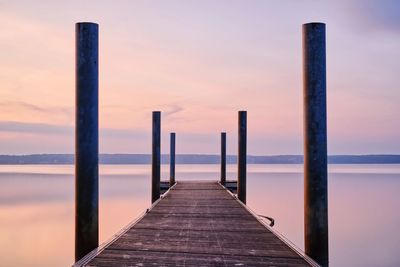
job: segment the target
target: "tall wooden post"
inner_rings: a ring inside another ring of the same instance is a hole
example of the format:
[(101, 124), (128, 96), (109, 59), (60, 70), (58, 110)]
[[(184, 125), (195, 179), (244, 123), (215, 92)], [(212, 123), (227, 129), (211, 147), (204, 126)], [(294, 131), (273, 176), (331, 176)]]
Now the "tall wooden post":
[(223, 185), (225, 185), (226, 181), (226, 134), (227, 133), (223, 132), (221, 134), (221, 152), (220, 165), (221, 163), (220, 183)]
[(238, 115), (238, 194), (238, 199), (245, 203), (246, 203), (246, 178), (247, 172), (246, 168), (247, 160), (247, 111), (239, 111)]
[(305, 201), (304, 205), (305, 233), (305, 252), (322, 266), (328, 266), (329, 259), (328, 250), (328, 200), (327, 177), (327, 130), (326, 107), (326, 55), (325, 24), (321, 23), (309, 23), (303, 25), (303, 57), (304, 91), (304, 193)]
[(98, 25), (94, 23), (76, 23), (76, 98), (75, 161), (75, 261), (77, 261), (98, 246)]
[(152, 116), (152, 203), (159, 199), (160, 195), (160, 179), (161, 173), (160, 175), (161, 152), (160, 148), (161, 146), (161, 111), (153, 111)]
[(175, 148), (176, 134), (174, 133), (170, 133), (170, 186), (173, 186), (175, 183)]

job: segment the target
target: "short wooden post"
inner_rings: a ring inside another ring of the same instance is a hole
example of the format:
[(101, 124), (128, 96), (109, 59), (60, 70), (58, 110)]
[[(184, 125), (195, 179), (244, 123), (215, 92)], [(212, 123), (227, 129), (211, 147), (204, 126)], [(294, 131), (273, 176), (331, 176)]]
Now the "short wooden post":
[(305, 233), (305, 252), (322, 266), (327, 267), (329, 262), (328, 247), (328, 199), (327, 176), (327, 130), (326, 107), (326, 61), (325, 24), (321, 23), (309, 23), (303, 25), (303, 61), (304, 83), (304, 176), (304, 195), (305, 201), (304, 205)]
[(76, 23), (76, 107), (75, 122), (76, 126), (75, 139), (75, 261), (79, 260), (88, 253), (98, 246), (98, 137), (98, 25), (94, 23), (85, 23)]
[(175, 148), (176, 134), (174, 133), (170, 133), (170, 186), (173, 186), (175, 183)]
[(159, 199), (160, 195), (160, 180), (161, 172), (160, 174), (161, 152), (160, 148), (161, 146), (161, 111), (153, 111), (152, 116), (152, 203)]
[(227, 133), (223, 132), (221, 134), (221, 155), (220, 162), (221, 166), (220, 175), (220, 183), (223, 185), (225, 185), (226, 181), (226, 134)]
[(245, 203), (246, 203), (246, 179), (247, 171), (246, 169), (247, 159), (247, 111), (239, 111), (238, 115), (238, 190), (237, 195), (238, 193), (238, 199)]

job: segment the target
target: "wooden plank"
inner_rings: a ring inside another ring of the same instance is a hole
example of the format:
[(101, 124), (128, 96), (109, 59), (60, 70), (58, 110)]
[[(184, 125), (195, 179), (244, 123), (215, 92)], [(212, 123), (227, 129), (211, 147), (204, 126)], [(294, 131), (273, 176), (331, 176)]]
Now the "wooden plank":
[(87, 260), (85, 264), (77, 266), (218, 266), (315, 266), (298, 253), (267, 228), (235, 198), (216, 182), (178, 182), (163, 198), (152, 207), (148, 213), (135, 224), (93, 257)]
[(227, 256), (214, 254), (184, 253), (171, 253), (152, 251), (125, 251), (122, 253), (118, 250), (112, 250), (110, 249), (101, 254), (86, 266), (94, 267), (131, 266), (163, 266), (167, 267), (171, 266), (184, 267), (197, 267), (202, 266), (206, 267), (211, 266), (244, 266), (263, 267), (267, 266), (288, 267), (304, 267), (309, 265), (305, 264), (304, 260), (292, 258), (257, 257), (253, 256), (248, 257), (232, 255)]

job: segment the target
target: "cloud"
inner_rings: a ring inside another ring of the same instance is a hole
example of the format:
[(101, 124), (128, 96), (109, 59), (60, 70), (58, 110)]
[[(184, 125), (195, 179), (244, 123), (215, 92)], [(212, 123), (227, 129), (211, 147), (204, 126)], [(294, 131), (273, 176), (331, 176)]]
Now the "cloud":
[(178, 105), (171, 105), (166, 108), (166, 111), (163, 112), (164, 117), (166, 118), (172, 115), (182, 111), (184, 110), (184, 108)]
[(29, 123), (25, 122), (7, 121), (0, 121), (0, 131), (3, 132), (15, 132), (20, 133), (43, 134), (68, 134), (72, 133), (73, 129), (69, 126), (57, 125), (41, 123)]
[(8, 101), (4, 102), (0, 102), (0, 107), (6, 108), (10, 108), (15, 109), (13, 108), (20, 109), (24, 109), (22, 110), (37, 112), (49, 114), (47, 113), (61, 113), (65, 115), (71, 115), (72, 111), (71, 112), (71, 108), (61, 107), (44, 107), (36, 105), (22, 101)]
[[(28, 133), (31, 134), (41, 134), (72, 135), (74, 130), (74, 126), (39, 123), (17, 122), (15, 121), (0, 121), (0, 132)], [(129, 129), (103, 128), (99, 128), (99, 133), (101, 137), (126, 138), (142, 138), (148, 134), (144, 131)]]
[(147, 132), (139, 130), (127, 129), (106, 128), (105, 128), (102, 128), (99, 130), (100, 134), (100, 138), (103, 137), (123, 138), (132, 138), (130, 139), (137, 138), (145, 138), (148, 134)]
[(363, 28), (370, 30), (379, 31), (388, 31), (396, 33), (400, 33), (400, 1), (396, 0), (383, 0), (379, 1), (373, 0), (356, 0), (351, 2), (349, 1), (340, 1), (341, 9), (346, 10), (352, 19), (357, 19)]

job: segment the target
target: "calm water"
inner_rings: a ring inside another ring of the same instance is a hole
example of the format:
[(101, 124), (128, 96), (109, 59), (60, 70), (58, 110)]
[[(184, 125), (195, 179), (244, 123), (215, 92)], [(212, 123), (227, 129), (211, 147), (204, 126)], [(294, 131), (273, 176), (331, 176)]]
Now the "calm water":
[[(16, 165), (0, 167), (0, 266), (68, 266), (73, 263), (74, 213), (74, 191), (73, 166)], [(398, 208), (400, 201), (400, 165), (330, 165), (329, 186), (330, 259), (332, 267), (371, 266), (400, 266), (400, 215)], [(274, 228), (293, 242), (297, 246), (303, 250), (303, 185), (301, 165), (248, 165), (248, 206), (259, 214), (270, 216), (277, 220)], [(150, 204), (150, 165), (109, 165), (100, 167), (100, 242), (105, 241), (145, 210)], [(219, 165), (177, 165), (177, 180), (214, 179), (218, 177)], [(235, 166), (229, 165), (227, 178), (232, 179), (236, 177)], [(162, 166), (163, 177), (168, 178), (167, 166)]]

